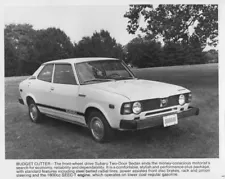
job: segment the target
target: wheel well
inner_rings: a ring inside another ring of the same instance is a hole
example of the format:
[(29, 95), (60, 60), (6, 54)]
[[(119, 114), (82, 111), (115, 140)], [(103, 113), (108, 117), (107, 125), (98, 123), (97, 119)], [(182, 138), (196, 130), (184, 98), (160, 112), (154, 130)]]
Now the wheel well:
[(35, 100), (31, 97), (29, 95), (28, 97), (27, 95), (26, 100), (28, 106), (30, 102)]
[(89, 114), (93, 111), (97, 111), (100, 112), (104, 117), (104, 115), (98, 108), (94, 107), (88, 107), (85, 111), (85, 121), (87, 125), (88, 123), (88, 118)]

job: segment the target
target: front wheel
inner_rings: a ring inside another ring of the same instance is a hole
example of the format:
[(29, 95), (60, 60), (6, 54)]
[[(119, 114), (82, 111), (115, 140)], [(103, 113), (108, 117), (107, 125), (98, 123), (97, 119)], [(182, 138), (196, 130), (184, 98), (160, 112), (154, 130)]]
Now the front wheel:
[(38, 108), (37, 107), (37, 106), (33, 100), (30, 100), (29, 104), (28, 105), (29, 116), (31, 121), (35, 123), (37, 123), (41, 121), (41, 118), (42, 116)]
[(89, 128), (91, 132), (92, 136), (95, 141), (100, 142), (100, 143), (105, 142), (111, 139), (112, 139), (113, 135), (113, 130), (108, 123), (108, 122), (105, 117), (101, 113), (97, 111), (92, 111), (88, 118), (89, 124)]

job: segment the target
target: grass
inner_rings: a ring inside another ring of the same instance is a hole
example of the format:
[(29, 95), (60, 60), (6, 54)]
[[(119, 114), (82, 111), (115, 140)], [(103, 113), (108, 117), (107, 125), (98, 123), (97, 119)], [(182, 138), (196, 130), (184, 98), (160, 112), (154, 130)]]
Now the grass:
[(140, 78), (171, 83), (183, 86), (191, 90), (193, 94), (193, 105), (200, 108), (200, 115), (195, 117), (186, 118), (185, 120), (180, 121), (178, 125), (167, 128), (158, 127), (134, 132), (118, 132), (114, 141), (104, 144), (100, 144), (93, 141), (87, 129), (79, 126), (49, 118), (40, 124), (35, 124), (30, 121), (27, 112), (27, 108), (17, 103), (17, 98), (19, 97), (18, 84), (26, 77), (14, 77), (5, 78), (5, 155), (6, 159), (68, 159), (85, 158), (89, 159), (100, 158), (219, 158), (219, 128), (218, 105), (218, 64), (204, 65), (167, 67), (163, 67), (148, 69), (133, 69), (134, 73)]

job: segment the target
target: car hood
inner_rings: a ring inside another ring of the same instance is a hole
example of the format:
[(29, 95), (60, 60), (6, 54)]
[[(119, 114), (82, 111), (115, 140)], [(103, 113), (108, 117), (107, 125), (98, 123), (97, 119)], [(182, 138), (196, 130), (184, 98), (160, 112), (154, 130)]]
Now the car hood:
[(132, 79), (134, 80), (124, 80), (114, 81), (102, 83), (98, 83), (91, 85), (93, 87), (102, 90), (122, 95), (128, 98), (132, 101), (148, 99), (157, 98), (163, 98), (178, 94), (190, 92), (190, 91), (182, 87), (175, 85), (155, 81), (136, 79)]

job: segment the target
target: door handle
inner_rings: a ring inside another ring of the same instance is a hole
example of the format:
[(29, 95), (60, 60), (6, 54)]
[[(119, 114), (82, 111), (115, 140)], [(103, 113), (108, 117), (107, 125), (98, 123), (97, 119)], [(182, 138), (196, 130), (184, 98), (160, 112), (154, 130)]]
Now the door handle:
[(54, 89), (54, 87), (51, 87), (50, 90), (53, 91)]

